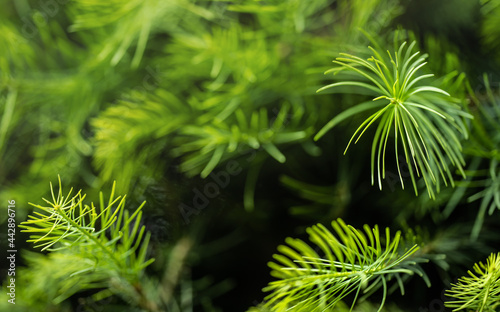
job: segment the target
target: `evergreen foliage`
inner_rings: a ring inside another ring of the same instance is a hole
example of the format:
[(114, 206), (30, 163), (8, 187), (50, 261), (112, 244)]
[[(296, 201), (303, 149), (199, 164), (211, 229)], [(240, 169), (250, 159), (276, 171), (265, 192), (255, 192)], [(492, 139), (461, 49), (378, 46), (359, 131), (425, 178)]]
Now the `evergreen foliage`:
[(481, 263), (475, 264), (473, 268), (475, 272), (468, 271), (469, 276), (460, 278), (457, 284), (452, 284), (452, 288), (447, 291), (449, 296), (455, 300), (446, 302), (446, 306), (454, 309), (453, 311), (467, 310), (471, 309), (478, 312), (487, 311), (495, 311), (500, 304), (500, 269), (499, 271), (500, 261), (500, 254), (492, 254), (487, 260), (486, 264)]
[(64, 197), (61, 182), (59, 178), (59, 190), (56, 196), (51, 183), (52, 201), (44, 199), (48, 206), (31, 204), (42, 211), (36, 211), (25, 221), (20, 225), (24, 232), (30, 233), (30, 242), (35, 243), (35, 248), (42, 247), (42, 251), (46, 250), (53, 251), (48, 256), (34, 255), (29, 258), (34, 267), (41, 266), (38, 270), (53, 267), (64, 267), (63, 271), (54, 272), (53, 278), (61, 281), (57, 288), (52, 291), (56, 295), (52, 299), (54, 304), (60, 303), (77, 292), (84, 290), (106, 288), (95, 296), (104, 297), (113, 294), (121, 296), (126, 300), (130, 298), (136, 298), (138, 306), (140, 302), (140, 293), (134, 290), (134, 285), (138, 283), (144, 269), (155, 260), (147, 259), (148, 245), (150, 238), (150, 233), (145, 233), (145, 225), (140, 226), (142, 215), (142, 205), (131, 214), (125, 208), (125, 197), (114, 197), (115, 186), (113, 186), (109, 200), (105, 204), (104, 195), (100, 193), (99, 206), (95, 207), (93, 203), (84, 204), (85, 195), (79, 192), (72, 197), (72, 189)]
[[(327, 228), (320, 224), (308, 228), (309, 240), (315, 245), (316, 249), (299, 239), (290, 238), (286, 240), (288, 246), (284, 245), (278, 247), (279, 254), (274, 255), (275, 262), (268, 264), (273, 270), (271, 274), (280, 279), (271, 283), (263, 290), (272, 293), (266, 297), (267, 302), (264, 306), (271, 307), (271, 311), (329, 311), (349, 294), (355, 292), (353, 307), (356, 300), (361, 293), (372, 293), (379, 288), (383, 287), (383, 296), (382, 303), (378, 311), (382, 310), (388, 291), (388, 281), (396, 279), (401, 291), (404, 295), (403, 279), (405, 274), (411, 275), (416, 274), (421, 275), (429, 283), (428, 278), (418, 265), (423, 259), (414, 256), (418, 249), (418, 245), (401, 246), (402, 240), (400, 231), (391, 237), (390, 230), (386, 228), (384, 237), (377, 226), (371, 229), (368, 225), (363, 226), (364, 232), (345, 224), (342, 218), (332, 222), (336, 235), (332, 234)], [(318, 255), (320, 251), (322, 256)]]
[(475, 223), (471, 233), (472, 238), (477, 239), (483, 224), (486, 214), (492, 215), (496, 210), (500, 209), (500, 186), (498, 160), (498, 147), (500, 143), (498, 120), (500, 117), (500, 113), (498, 95), (494, 95), (487, 76), (483, 75), (484, 88), (485, 94), (484, 98), (480, 99), (472, 93), (472, 98), (473, 102), (477, 108), (475, 112), (475, 119), (472, 124), (471, 131), (474, 137), (467, 144), (464, 153), (469, 154), (472, 158), (468, 171), (469, 179), (462, 184), (463, 187), (456, 190), (453, 196), (453, 200), (449, 201), (444, 212), (446, 216), (452, 213), (459, 199), (466, 195), (465, 188), (480, 190), (473, 193), (472, 192), (466, 200), (470, 202), (479, 201), (480, 203)]
[(446, 185), (448, 180), (453, 186), (453, 180), (449, 163), (457, 168), (465, 178), (462, 167), (465, 163), (462, 156), (460, 139), (457, 134), (467, 135), (467, 131), (461, 119), (470, 115), (463, 113), (459, 107), (433, 94), (450, 95), (446, 92), (430, 85), (419, 86), (416, 82), (433, 76), (433, 74), (418, 75), (418, 70), (424, 66), (427, 55), (418, 56), (419, 52), (412, 52), (416, 42), (414, 41), (406, 48), (406, 40), (392, 53), (387, 51), (388, 57), (379, 49), (370, 48), (373, 55), (366, 60), (353, 55), (343, 53), (333, 62), (341, 66), (327, 71), (337, 73), (346, 70), (354, 71), (358, 77), (367, 79), (367, 81), (342, 81), (325, 86), (317, 91), (340, 86), (353, 86), (362, 88), (375, 96), (375, 103), (367, 102), (354, 106), (338, 115), (320, 130), (315, 139), (320, 138), (327, 131), (348, 117), (375, 108), (381, 107), (360, 125), (351, 138), (345, 152), (353, 140), (356, 144), (360, 138), (373, 123), (380, 119), (372, 145), (371, 159), (372, 185), (375, 181), (375, 170), (377, 174), (378, 185), (382, 189), (382, 181), (385, 177), (385, 159), (387, 143), (390, 134), (394, 133), (395, 147), (395, 155), (401, 186), (404, 187), (398, 150), (399, 139), (404, 152), (404, 156), (416, 194), (418, 194), (416, 176), (422, 176), (431, 199), (440, 189), (440, 178)]
[[(456, 311), (498, 311), (498, 229), (500, 202), (499, 0), (404, 1), (400, 0), (145, 0), (40, 0), (0, 0), (0, 198), (7, 213), (1, 215), (1, 223), (16, 224), (16, 234), (1, 232), (4, 250), (16, 249), (16, 275), (12, 277), (8, 259), (1, 262), (4, 291), (15, 277), (16, 304), (0, 300), (0, 311), (238, 311), (425, 311), (445, 307), (444, 288), (449, 299), (445, 306)], [(61, 176), (49, 196), (45, 185)], [(4, 204), (15, 199), (15, 212)], [(61, 180), (72, 189), (63, 193)], [(73, 189), (86, 189), (86, 195)]]

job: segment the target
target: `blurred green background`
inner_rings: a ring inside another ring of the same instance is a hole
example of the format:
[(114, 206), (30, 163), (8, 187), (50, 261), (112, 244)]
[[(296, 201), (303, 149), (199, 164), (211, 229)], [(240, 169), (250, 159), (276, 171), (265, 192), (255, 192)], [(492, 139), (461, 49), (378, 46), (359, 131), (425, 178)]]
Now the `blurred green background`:
[[(498, 154), (500, 145), (498, 104), (500, 81), (500, 1), (362, 0), (244, 0), (240, 1), (138, 0), (0, 0), (0, 198), (5, 212), (8, 199), (17, 201), (16, 222), (21, 223), (33, 209), (27, 202), (38, 203), (49, 196), (49, 182), (55, 183), (59, 174), (66, 188), (84, 189), (90, 199), (97, 200), (100, 189), (108, 193), (114, 180), (119, 194), (126, 194), (131, 208), (145, 200), (143, 223), (152, 234), (151, 256), (158, 260), (145, 271), (147, 276), (163, 275), (168, 269), (176, 271), (173, 300), (184, 311), (242, 311), (263, 301), (262, 288), (272, 279), (266, 264), (286, 236), (303, 237), (305, 228), (316, 223), (327, 224), (339, 216), (356, 227), (366, 223), (397, 228), (419, 228), (430, 249), (448, 256), (449, 269), (430, 264), (425, 267), (433, 283), (431, 289), (418, 279), (409, 280), (406, 298), (395, 292), (390, 301), (407, 311), (430, 311), (433, 300), (442, 301), (441, 294), (447, 284), (498, 247), (498, 213), (483, 214), (500, 208)], [(317, 94), (316, 90), (332, 81), (332, 76), (323, 75), (340, 52), (364, 55), (370, 42), (361, 29), (389, 48), (397, 28), (410, 40), (416, 39), (419, 50), (429, 54), (428, 67), (440, 79), (451, 73), (462, 74), (460, 82), (443, 79), (443, 85), (476, 119), (470, 126), (471, 139), (463, 142), (469, 177), (457, 183), (457, 188), (443, 187), (436, 200), (430, 200), (422, 187), (417, 198), (410, 188), (401, 190), (393, 165), (381, 191), (370, 183), (370, 139), (364, 138), (343, 156), (349, 138), (363, 119), (358, 117), (337, 127), (315, 143), (313, 136), (334, 116), (369, 97), (346, 90), (333, 90)], [(104, 303), (89, 304), (92, 292), (81, 292), (56, 307), (25, 285), (17, 284), (27, 292), (18, 298), (20, 311), (103, 311)], [(6, 277), (6, 213), (2, 213), (2, 278)], [(469, 236), (479, 210), (484, 216), (480, 234), (473, 242)], [(33, 247), (25, 242), (27, 235), (17, 232), (16, 239), (20, 257)], [(181, 246), (187, 248), (173, 268), (169, 259)], [(112, 298), (108, 305), (135, 306), (131, 303)], [(31, 271), (26, 261), (18, 258), (18, 270)], [(47, 272), (31, 273), (42, 280)], [(486, 114), (477, 108), (479, 103), (484, 103)]]

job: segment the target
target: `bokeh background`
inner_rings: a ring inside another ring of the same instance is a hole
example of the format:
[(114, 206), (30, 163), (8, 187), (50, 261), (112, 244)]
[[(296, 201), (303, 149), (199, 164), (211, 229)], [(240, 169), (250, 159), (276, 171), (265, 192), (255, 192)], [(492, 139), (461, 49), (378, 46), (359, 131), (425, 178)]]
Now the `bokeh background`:
[[(431, 263), (424, 267), (432, 281), (431, 289), (415, 277), (408, 282), (406, 297), (396, 293), (388, 298), (396, 311), (444, 311), (442, 293), (451, 282), (498, 248), (498, 214), (500, 190), (498, 111), (500, 79), (500, 1), (496, 0), (349, 0), (244, 0), (240, 1), (140, 0), (0, 0), (0, 134), (1, 276), (6, 277), (7, 200), (16, 199), (16, 223), (24, 221), (33, 208), (27, 202), (38, 203), (50, 194), (49, 182), (56, 183), (59, 174), (65, 188), (83, 189), (89, 199), (97, 201), (99, 191), (108, 192), (115, 180), (118, 194), (126, 194), (131, 208), (146, 200), (143, 223), (152, 234), (150, 256), (158, 259), (144, 274), (153, 277), (174, 271), (172, 301), (164, 307), (165, 311), (214, 311), (243, 311), (260, 303), (265, 295), (261, 290), (272, 279), (267, 263), (287, 236), (305, 238), (305, 228), (316, 223), (328, 224), (339, 216), (354, 226), (378, 224), (396, 229), (417, 228), (431, 254), (447, 254), (448, 268)], [(344, 122), (316, 142), (312, 138), (332, 117), (369, 97), (340, 89), (316, 94), (317, 89), (332, 82), (333, 76), (323, 75), (341, 51), (364, 55), (370, 42), (362, 30), (390, 49), (396, 29), (410, 40), (417, 40), (417, 49), (429, 54), (427, 68), (443, 81), (447, 91), (475, 116), (476, 126), (471, 125), (470, 139), (463, 142), (469, 177), (466, 181), (457, 176), (457, 188), (443, 187), (436, 200), (430, 200), (423, 187), (417, 197), (410, 188), (402, 190), (393, 163), (381, 190), (371, 185), (369, 157), (371, 146), (368, 134), (343, 156), (344, 149), (363, 116)], [(131, 312), (137, 304), (112, 297), (106, 302), (92, 301), (92, 291), (82, 292), (57, 305), (19, 281), (17, 309), (29, 311), (105, 311), (107, 306)], [(47, 272), (38, 272), (23, 258), (34, 247), (26, 242), (27, 234), (17, 231), (18, 274), (31, 274), (38, 282), (57, 289), (59, 283), (47, 277)], [(475, 220), (483, 212), (480, 236), (470, 239)], [(5, 297), (0, 306), (4, 311), (10, 311)], [(486, 113), (477, 109), (478, 103), (484, 104)]]

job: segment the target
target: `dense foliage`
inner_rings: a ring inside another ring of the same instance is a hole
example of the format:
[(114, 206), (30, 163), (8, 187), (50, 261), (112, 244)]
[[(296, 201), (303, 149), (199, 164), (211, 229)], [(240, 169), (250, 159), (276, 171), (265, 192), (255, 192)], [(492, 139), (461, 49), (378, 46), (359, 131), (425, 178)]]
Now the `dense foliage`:
[[(0, 302), (1, 311), (434, 311), (497, 311), (500, 289), (499, 234), (496, 226), (500, 220), (500, 0), (267, 0), (145, 0), (0, 0), (0, 198), (2, 203), (2, 250), (15, 249), (15, 306), (7, 294)], [(11, 260), (5, 256), (1, 266), (4, 290), (11, 293)], [(6, 230), (16, 221), (15, 236)]]

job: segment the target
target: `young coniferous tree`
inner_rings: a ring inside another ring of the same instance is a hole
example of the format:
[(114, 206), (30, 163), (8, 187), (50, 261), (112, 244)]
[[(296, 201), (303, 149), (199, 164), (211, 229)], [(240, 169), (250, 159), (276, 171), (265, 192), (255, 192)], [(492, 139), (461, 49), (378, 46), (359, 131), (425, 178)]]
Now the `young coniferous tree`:
[[(457, 0), (433, 3), (392, 0), (231, 1), (139, 0), (2, 1), (0, 13), (0, 197), (3, 203), (15, 199), (17, 210), (2, 222), (16, 221), (16, 304), (0, 301), (1, 311), (405, 311), (426, 310), (436, 297), (443, 311), (497, 311), (499, 306), (498, 223), (500, 203), (499, 160), (499, 61), (499, 0)], [(5, 290), (12, 281), (3, 274)]]

